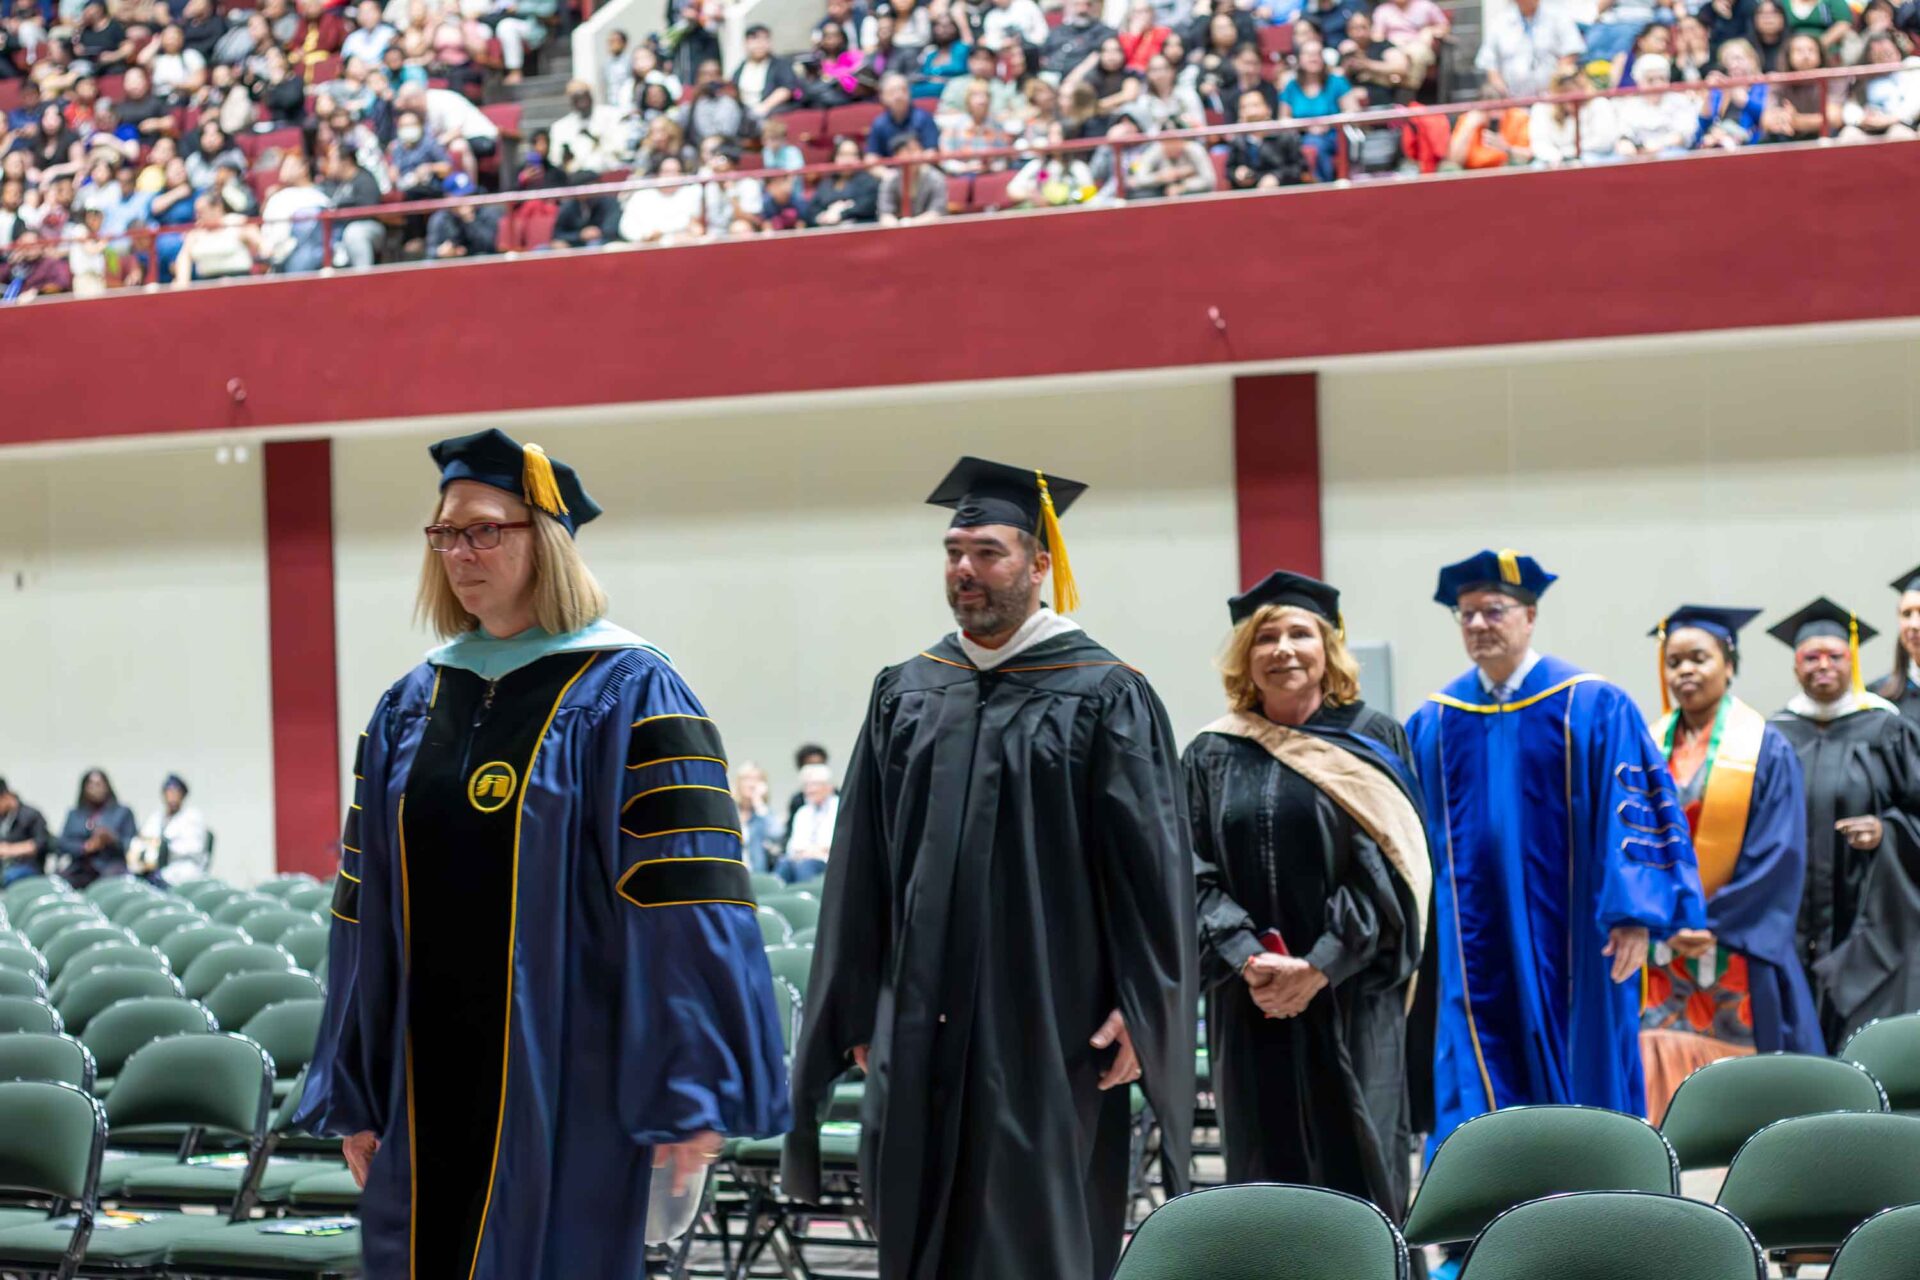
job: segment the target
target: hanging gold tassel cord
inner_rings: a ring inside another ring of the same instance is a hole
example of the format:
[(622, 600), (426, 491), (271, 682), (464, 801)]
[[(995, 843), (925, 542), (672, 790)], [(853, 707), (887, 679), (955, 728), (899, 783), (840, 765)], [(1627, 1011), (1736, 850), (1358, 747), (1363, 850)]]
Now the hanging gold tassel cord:
[(1673, 708), (1666, 675), (1665, 650), (1667, 635), (1667, 624), (1662, 621), (1657, 632), (1657, 662), (1662, 714), (1669, 714)]
[(1063, 614), (1077, 609), (1080, 601), (1061, 527), (1044, 473), (1036, 471), (1041, 502), (1042, 533), (1052, 560), (1052, 574), (1054, 593), (1054, 610)]
[(1860, 666), (1860, 644), (1857, 617), (1849, 613), (1849, 653), (1851, 668), (1851, 688), (1856, 697), (1865, 696), (1866, 688)]
[(569, 512), (559, 491), (552, 465), (543, 448), (536, 444), (527, 444), (523, 450), (523, 491), (525, 499), (529, 504), (556, 518)]

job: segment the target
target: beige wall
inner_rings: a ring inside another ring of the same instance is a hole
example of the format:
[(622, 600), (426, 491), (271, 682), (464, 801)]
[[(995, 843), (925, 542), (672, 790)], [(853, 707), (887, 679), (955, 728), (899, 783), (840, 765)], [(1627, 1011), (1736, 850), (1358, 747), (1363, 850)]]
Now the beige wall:
[[(1818, 594), (1827, 594), (1890, 633), (1896, 602), (1884, 583), (1920, 559), (1920, 340), (1848, 340), (1684, 353), (1514, 359), (1446, 367), (1328, 373), (1321, 388), (1327, 572), (1345, 591), (1350, 627), (1359, 638), (1392, 641), (1400, 714), (1467, 665), (1448, 617), (1430, 598), (1437, 566), (1485, 547), (1512, 547), (1533, 554), (1563, 578), (1544, 600), (1538, 646), (1617, 679), (1648, 709), (1657, 709), (1656, 658), (1645, 632), (1674, 604), (1692, 602), (1764, 607), (1766, 614), (1750, 631), (1742, 696), (1771, 711), (1793, 691), (1789, 654), (1761, 630)], [(1863, 663), (1871, 680), (1890, 669), (1893, 641), (1885, 637), (1867, 646)]]
[[(944, 516), (921, 501), (961, 453), (1044, 466), (1093, 485), (1064, 522), (1085, 603), (1078, 620), (1154, 680), (1184, 738), (1217, 713), (1218, 691), (1209, 665), (1236, 581), (1229, 382), (1213, 376), (1155, 387), (929, 398), (913, 405), (771, 407), (580, 426), (501, 424), (576, 466), (607, 513), (583, 532), (580, 546), (614, 601), (612, 617), (668, 651), (721, 724), (734, 760), (755, 759), (767, 767), (781, 796), (791, 782), (791, 750), (804, 739), (824, 741), (843, 765), (875, 674), (952, 630), (942, 596), (939, 541)], [(436, 483), (425, 449), (437, 432), (335, 443), (335, 476), (342, 727), (358, 727), (382, 689), (417, 660), (432, 640), (408, 624), (423, 525)]]
[[(1353, 639), (1391, 645), (1399, 715), (1465, 667), (1451, 623), (1429, 599), (1437, 566), (1485, 546), (1521, 548), (1564, 576), (1545, 601), (1540, 646), (1620, 680), (1647, 708), (1658, 706), (1649, 625), (1680, 601), (1761, 605), (1772, 621), (1822, 591), (1891, 628), (1894, 599), (1883, 582), (1920, 559), (1920, 341), (1840, 333), (1826, 343), (1797, 334), (1764, 347), (1591, 349), (1580, 357), (1513, 354), (1338, 367), (1323, 374), (1321, 414), (1327, 575), (1343, 589)], [(844, 763), (874, 673), (950, 630), (939, 583), (940, 514), (919, 501), (962, 451), (1039, 464), (1095, 486), (1066, 520), (1089, 630), (1155, 680), (1183, 742), (1219, 708), (1210, 662), (1225, 629), (1222, 602), (1237, 586), (1229, 376), (1208, 371), (1169, 379), (1083, 380), (1055, 390), (929, 390), (884, 398), (631, 413), (501, 424), (579, 466), (609, 513), (583, 534), (582, 547), (611, 592), (616, 619), (669, 650), (722, 724), (734, 759), (759, 759), (786, 793), (793, 745), (817, 737)], [(101, 763), (142, 815), (169, 769), (184, 773), (219, 833), (222, 870), (243, 880), (271, 871), (273, 818), (260, 456), (221, 467), (209, 446), (0, 457), (0, 771), (58, 823), (84, 766)], [(434, 478), (424, 445), (465, 425), (349, 437), (334, 445), (342, 757), (374, 701), (432, 642), (408, 620)], [(1755, 631), (1742, 692), (1769, 710), (1792, 691), (1786, 652)], [(1873, 675), (1891, 663), (1886, 637), (1866, 650)]]
[(13, 455), (0, 462), (0, 773), (57, 828), (74, 799), (82, 770), (102, 766), (139, 820), (158, 807), (159, 784), (169, 771), (183, 775), (216, 834), (216, 870), (247, 883), (273, 870), (272, 777), (266, 629), (266, 579), (258, 450), (244, 463), (216, 464), (213, 445), (192, 448), (51, 458)]

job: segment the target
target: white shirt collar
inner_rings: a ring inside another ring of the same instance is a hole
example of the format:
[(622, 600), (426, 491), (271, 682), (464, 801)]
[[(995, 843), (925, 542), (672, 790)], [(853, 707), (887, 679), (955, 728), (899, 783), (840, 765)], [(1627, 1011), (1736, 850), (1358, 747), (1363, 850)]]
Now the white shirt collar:
[(1898, 708), (1880, 696), (1871, 692), (1858, 694), (1850, 690), (1840, 698), (1830, 703), (1823, 704), (1815, 701), (1803, 692), (1793, 695), (1785, 706), (1788, 712), (1802, 718), (1820, 722), (1834, 721), (1862, 711), (1875, 710), (1898, 712)]
[(1060, 615), (1048, 607), (1043, 606), (1019, 627), (1008, 642), (996, 649), (985, 648), (972, 641), (964, 632), (955, 632), (957, 643), (977, 669), (992, 670), (1020, 653), (1058, 636), (1081, 630), (1078, 624)]
[[(1510, 696), (1521, 688), (1531, 672), (1541, 659), (1541, 655), (1530, 647), (1522, 661), (1505, 683), (1504, 687)], [(1482, 669), (1478, 673), (1484, 693), (1492, 694), (1496, 686)]]

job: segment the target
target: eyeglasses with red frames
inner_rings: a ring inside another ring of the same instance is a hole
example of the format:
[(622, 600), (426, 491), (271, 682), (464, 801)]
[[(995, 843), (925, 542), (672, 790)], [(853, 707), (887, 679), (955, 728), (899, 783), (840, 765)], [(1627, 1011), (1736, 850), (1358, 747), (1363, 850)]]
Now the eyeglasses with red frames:
[(431, 550), (442, 553), (454, 550), (463, 537), (471, 549), (479, 552), (499, 547), (503, 531), (532, 528), (532, 521), (506, 522), (485, 521), (464, 526), (436, 524), (425, 527), (424, 532)]

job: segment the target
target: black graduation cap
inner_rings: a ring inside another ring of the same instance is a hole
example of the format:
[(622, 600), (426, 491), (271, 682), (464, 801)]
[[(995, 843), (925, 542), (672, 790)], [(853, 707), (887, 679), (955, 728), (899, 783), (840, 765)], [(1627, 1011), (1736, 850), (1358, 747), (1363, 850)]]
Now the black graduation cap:
[(1686, 604), (1677, 608), (1651, 630), (1647, 635), (1661, 637), (1683, 628), (1699, 628), (1715, 635), (1731, 648), (1737, 648), (1739, 631), (1761, 614), (1762, 610)]
[(1042, 538), (1052, 558), (1055, 607), (1062, 613), (1078, 607), (1078, 595), (1058, 519), (1089, 486), (1080, 482), (1047, 475), (1038, 471), (967, 456), (960, 458), (926, 501), (930, 504), (954, 510), (949, 528), (969, 528), (987, 525), (1007, 525)]
[(1920, 565), (1895, 579), (1889, 584), (1895, 591), (1902, 592), (1920, 590)]
[(1811, 638), (1826, 637), (1847, 640), (1856, 647), (1878, 635), (1877, 630), (1858, 620), (1854, 613), (1822, 596), (1767, 630), (1769, 634), (1790, 648), (1795, 648)]
[(456, 480), (468, 480), (494, 487), (521, 499), (559, 521), (571, 535), (603, 512), (586, 492), (574, 470), (567, 464), (550, 459), (538, 444), (522, 445), (496, 428), (472, 434), (447, 439), (430, 446), (429, 453), (441, 472), (441, 489)]
[(1309, 576), (1277, 569), (1252, 587), (1228, 601), (1231, 621), (1236, 625), (1255, 615), (1262, 608), (1278, 605), (1303, 609), (1340, 628), (1339, 589)]

